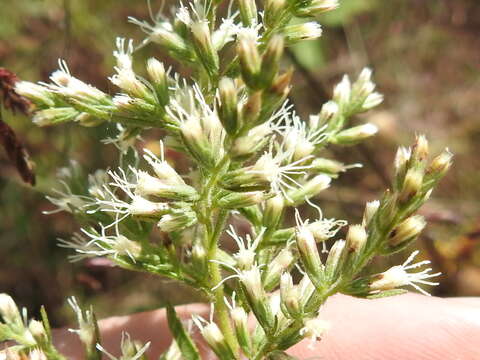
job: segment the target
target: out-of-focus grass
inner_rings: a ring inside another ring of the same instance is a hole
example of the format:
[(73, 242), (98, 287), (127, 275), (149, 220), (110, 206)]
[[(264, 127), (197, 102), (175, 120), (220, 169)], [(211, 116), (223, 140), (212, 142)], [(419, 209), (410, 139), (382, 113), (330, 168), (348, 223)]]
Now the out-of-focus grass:
[[(363, 146), (332, 154), (347, 162), (362, 162), (366, 166), (343, 177), (319, 199), (327, 217), (336, 216), (354, 222), (359, 222), (364, 202), (376, 198), (385, 187), (397, 145), (410, 142), (415, 132), (427, 132), (433, 153), (448, 145), (456, 155), (454, 167), (423, 212), (431, 221), (420, 244), (434, 261), (434, 266), (445, 273), (437, 293), (444, 295), (480, 294), (479, 217), (479, 159), (476, 149), (480, 132), (477, 116), (480, 71), (478, 64), (480, 9), (476, 0), (439, 1), (371, 0), (343, 0), (339, 11), (321, 19), (325, 36), (317, 42), (292, 49), (290, 59), (304, 68), (295, 75), (296, 86), (291, 98), (302, 115), (317, 111), (335, 83), (344, 72), (355, 74), (365, 65), (373, 66), (380, 90), (387, 96), (381, 111), (366, 115), (381, 128), (380, 135)], [(23, 139), (32, 154), (38, 176), (38, 187), (31, 189), (20, 183), (14, 171), (0, 154), (0, 291), (8, 292), (35, 313), (43, 302), (53, 315), (54, 324), (61, 325), (66, 321), (64, 304), (66, 296), (76, 293), (94, 303), (100, 316), (160, 306), (166, 297), (176, 304), (196, 297), (189, 290), (159, 279), (101, 266), (93, 262), (69, 264), (66, 259), (68, 252), (56, 246), (56, 237), (68, 237), (76, 228), (68, 214), (42, 215), (40, 211), (52, 208), (43, 196), (57, 186), (55, 174), (58, 168), (68, 165), (69, 159), (75, 159), (89, 171), (115, 165), (116, 153), (114, 147), (101, 145), (99, 140), (112, 130), (107, 126), (95, 129), (86, 129), (71, 125), (47, 129), (34, 127), (27, 118), (3, 113), (4, 117)], [(0, 64), (27, 80), (46, 80), (60, 58), (66, 59), (73, 74), (107, 91), (116, 91), (106, 78), (112, 73), (113, 60), (111, 56), (116, 36), (132, 37), (140, 42), (142, 33), (126, 21), (128, 15), (148, 19), (146, 3), (123, 0), (18, 0), (3, 7), (0, 16)], [(139, 52), (136, 62), (140, 70), (148, 55), (169, 61), (157, 47), (147, 47)], [(146, 142), (156, 137), (152, 134), (145, 134)]]

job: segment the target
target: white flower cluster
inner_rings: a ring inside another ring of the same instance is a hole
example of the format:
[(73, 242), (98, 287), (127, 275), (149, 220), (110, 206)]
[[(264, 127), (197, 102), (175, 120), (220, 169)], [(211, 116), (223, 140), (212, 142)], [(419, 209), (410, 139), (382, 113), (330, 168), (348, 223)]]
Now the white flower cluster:
[[(425, 226), (425, 219), (416, 213), (451, 165), (451, 155), (447, 150), (428, 163), (428, 142), (420, 135), (411, 149), (401, 148), (397, 154), (392, 188), (377, 201), (367, 202), (361, 222), (347, 226), (347, 221), (327, 218), (316, 203), (339, 175), (359, 164), (347, 165), (321, 154), (327, 146), (352, 146), (371, 137), (379, 130), (371, 123), (351, 123), (351, 117), (376, 107), (384, 100), (372, 80), (372, 71), (366, 67), (355, 80), (345, 75), (334, 88), (332, 98), (306, 120), (297, 115), (288, 101), (293, 70), (283, 68), (283, 51), (292, 44), (321, 37), (323, 28), (315, 21), (303, 21), (339, 6), (338, 0), (266, 0), (259, 11), (256, 0), (233, 1), (223, 20), (219, 15), (218, 1), (193, 0), (173, 8), (173, 20), (159, 13), (151, 23), (129, 18), (148, 34), (141, 47), (151, 42), (161, 46), (169, 56), (192, 71), (189, 79), (173, 73), (154, 57), (145, 62), (146, 78), (134, 71), (134, 41), (117, 38), (115, 73), (109, 79), (121, 91), (113, 97), (73, 77), (63, 60), (48, 84), (17, 83), (17, 92), (31, 100), (37, 108), (33, 121), (42, 126), (74, 121), (87, 127), (110, 121), (116, 125), (119, 135), (103, 142), (119, 147), (121, 165), (117, 170), (99, 171), (87, 178), (75, 169), (64, 173), (64, 190), (49, 198), (58, 208), (51, 212), (68, 211), (81, 220), (84, 228), (70, 240), (60, 240), (60, 246), (74, 250), (73, 261), (102, 255), (123, 268), (166, 276), (194, 287), (212, 302), (211, 320), (193, 319), (205, 341), (220, 360), (270, 358), (303, 339), (320, 340), (329, 326), (321, 317), (321, 308), (329, 296), (339, 292), (361, 297), (378, 297), (399, 294), (407, 284), (426, 294), (418, 284), (433, 285), (431, 269), (411, 271), (429, 262), (412, 263), (417, 251), (403, 264), (376, 275), (359, 276), (373, 257), (402, 251), (416, 239)], [(167, 306), (167, 315), (174, 340), (163, 359), (200, 358), (200, 352), (172, 308)], [(81, 324), (76, 331), (86, 346), (87, 358), (114, 357), (99, 344), (93, 312), (81, 310), (75, 300), (69, 300)], [(160, 129), (166, 138), (160, 142), (160, 156), (146, 149), (141, 157), (136, 150), (141, 133), (152, 128)], [(145, 359), (148, 345), (137, 344), (126, 335), (122, 338), (122, 359)], [(0, 297), (0, 313), (12, 329), (25, 322), (7, 299)], [(303, 220), (299, 213), (306, 202), (318, 214), (316, 218)], [(30, 334), (35, 342), (42, 332), (38, 323), (32, 323)], [(242, 221), (247, 223), (246, 236), (239, 236)], [(256, 330), (249, 329), (248, 317), (254, 317)], [(233, 240), (238, 248), (232, 251), (225, 243)], [(78, 188), (83, 179), (88, 185)], [(302, 280), (294, 282), (299, 272)], [(165, 152), (164, 143), (171, 151)]]

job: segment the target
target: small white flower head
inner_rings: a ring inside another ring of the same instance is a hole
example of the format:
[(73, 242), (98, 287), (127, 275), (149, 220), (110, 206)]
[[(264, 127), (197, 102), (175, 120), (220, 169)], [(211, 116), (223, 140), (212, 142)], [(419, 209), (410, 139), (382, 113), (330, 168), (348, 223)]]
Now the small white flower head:
[(79, 329), (69, 329), (70, 332), (73, 332), (79, 335), (81, 341), (86, 345), (91, 346), (96, 339), (95, 333), (96, 329), (94, 316), (92, 310), (82, 310), (79, 305), (75, 297), (70, 297), (67, 301), (70, 306), (74, 311), (77, 318)]
[(68, 97), (73, 97), (88, 102), (97, 102), (106, 96), (102, 91), (92, 86), (87, 84), (71, 75), (67, 65), (64, 60), (59, 59), (59, 70), (57, 70), (51, 74), (50, 79), (54, 84), (44, 84), (52, 91)]
[(314, 208), (315, 208), (318, 213), (318, 218), (314, 221), (309, 224), (307, 220), (307, 226), (309, 230), (313, 235), (317, 242), (322, 242), (323, 250), (321, 251), (326, 252), (326, 246), (325, 241), (335, 236), (342, 227), (347, 226), (348, 222), (344, 220), (331, 219), (327, 219), (323, 217), (323, 213), (320, 207), (308, 200), (307, 203)]
[(236, 243), (239, 249), (237, 253), (233, 255), (237, 263), (237, 267), (241, 270), (246, 270), (250, 269), (254, 265), (256, 253), (256, 249), (263, 237), (264, 231), (265, 233), (265, 228), (263, 228), (253, 241), (249, 234), (246, 235), (245, 241), (237, 234), (233, 226), (231, 224), (229, 230), (227, 230), (227, 234), (231, 236)]
[(277, 194), (281, 194), (288, 199), (287, 191), (302, 187), (302, 185), (292, 177), (296, 175), (307, 175), (306, 171), (311, 167), (308, 165), (300, 165), (312, 156), (308, 156), (292, 162), (287, 162), (291, 156), (290, 152), (285, 152), (281, 150), (277, 151), (276, 155), (273, 155), (273, 151), (271, 147), (268, 152), (265, 152), (247, 172), (253, 174), (262, 180), (270, 183), (271, 191)]
[(295, 209), (296, 227), (296, 242), (301, 256), (304, 264), (309, 270), (318, 272), (324, 267), (321, 261), (314, 235), (308, 227), (308, 220), (302, 222), (298, 209)]
[(300, 334), (306, 338), (311, 340), (310, 346), (313, 346), (315, 341), (317, 341), (322, 338), (325, 334), (330, 328), (331, 326), (329, 322), (318, 318), (314, 318), (312, 319), (308, 319), (304, 321), (304, 327), (300, 330)]
[(165, 160), (164, 149), (164, 145), (162, 141), (160, 141), (160, 159), (155, 155), (148, 149), (144, 149), (145, 154), (144, 158), (152, 168), (156, 175), (156, 177), (166, 184), (169, 185), (186, 185), (182, 178), (170, 164)]
[(132, 62), (133, 44), (133, 40), (126, 40), (128, 39), (118, 37), (116, 40), (117, 50), (114, 51), (113, 54), (116, 59), (117, 63), (117, 67), (119, 71), (132, 70)]
[(132, 341), (130, 336), (128, 333), (122, 332), (122, 336), (120, 348), (121, 348), (122, 355), (118, 358), (114, 356), (110, 353), (102, 346), (100, 344), (96, 344), (96, 348), (106, 355), (110, 360), (136, 360), (141, 359), (144, 354), (148, 349), (151, 343), (149, 342), (142, 346), (137, 345), (134, 341)]
[(428, 260), (419, 262), (415, 264), (412, 264), (413, 260), (419, 252), (418, 250), (413, 252), (405, 262), (401, 265), (395, 266), (384, 272), (374, 277), (370, 285), (371, 293), (377, 293), (381, 291), (395, 289), (404, 286), (409, 285), (425, 295), (431, 295), (423, 289), (418, 284), (422, 284), (434, 286), (438, 285), (439, 283), (426, 280), (435, 277), (437, 277), (442, 274), (440, 272), (434, 273), (430, 273), (432, 269), (428, 268), (418, 272), (409, 272), (409, 270), (417, 269), (422, 266), (430, 264)]
[(212, 41), (214, 48), (218, 51), (222, 49), (226, 44), (234, 40), (235, 35), (238, 33), (241, 27), (235, 23), (236, 13), (233, 16), (223, 19), (221, 24), (217, 30), (213, 33), (212, 37)]
[(192, 318), (193, 322), (199, 329), (203, 337), (217, 355), (227, 355), (234, 356), (222, 332), (218, 326), (213, 320), (213, 307), (212, 307), (209, 321), (206, 320), (199, 316), (195, 315)]
[(327, 138), (327, 134), (324, 132), (324, 128), (307, 128), (307, 123), (302, 121), (294, 112), (290, 117), (286, 119), (286, 125), (277, 125), (276, 129), (283, 137), (283, 145), (286, 151), (291, 153), (294, 161), (303, 158), (304, 158), (312, 154), (317, 146), (323, 142)]
[(140, 256), (141, 250), (141, 246), (136, 242), (130, 240), (123, 235), (119, 233), (118, 222), (115, 222), (115, 235), (107, 235), (106, 232), (107, 227), (101, 225), (101, 233), (89, 232), (83, 228), (81, 230), (85, 237), (77, 233), (69, 240), (65, 240), (59, 239), (59, 246), (75, 250), (77, 254), (69, 256), (69, 259), (74, 262), (90, 257), (110, 256), (116, 259), (120, 256), (126, 256), (130, 258), (132, 262), (135, 262), (137, 257)]
[(105, 189), (111, 199), (106, 200), (98, 199), (96, 201), (101, 211), (110, 212), (114, 213), (118, 215), (122, 215), (124, 216), (115, 222), (121, 221), (125, 217), (130, 215), (137, 216), (156, 217), (166, 213), (169, 208), (168, 204), (148, 200), (139, 195), (135, 194), (132, 190), (136, 188), (136, 183), (131, 181), (123, 169), (119, 168), (118, 173), (111, 171), (108, 172), (113, 181), (108, 185), (121, 189), (131, 201), (125, 201), (116, 196), (107, 186)]
[(22, 321), (18, 308), (13, 299), (8, 295), (4, 293), (0, 293), (0, 313), (1, 317), (5, 320), (5, 322), (11, 323), (20, 322)]

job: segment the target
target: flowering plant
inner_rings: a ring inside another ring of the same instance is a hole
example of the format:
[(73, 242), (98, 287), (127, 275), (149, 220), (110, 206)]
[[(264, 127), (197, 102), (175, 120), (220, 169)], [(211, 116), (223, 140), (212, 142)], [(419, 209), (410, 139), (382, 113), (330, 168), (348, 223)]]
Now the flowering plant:
[[(361, 223), (349, 225), (344, 239), (334, 239), (347, 221), (325, 218), (314, 197), (329, 187), (333, 179), (354, 166), (320, 156), (327, 145), (350, 146), (369, 138), (378, 131), (373, 124), (352, 125), (350, 118), (378, 106), (384, 98), (375, 89), (370, 68), (364, 69), (353, 82), (346, 75), (333, 89), (333, 97), (306, 121), (296, 114), (287, 100), (293, 70), (281, 68), (284, 49), (294, 43), (318, 38), (323, 33), (314, 16), (337, 8), (337, 0), (264, 0), (261, 12), (254, 0), (237, 0), (225, 9), (222, 0), (195, 0), (175, 8), (172, 20), (159, 13), (153, 24), (130, 18), (148, 34), (141, 46), (151, 43), (159, 44), (172, 58), (191, 69), (192, 77), (186, 80), (152, 57), (146, 64), (147, 79), (139, 76), (133, 69), (134, 42), (121, 38), (117, 40), (115, 73), (110, 79), (121, 91), (114, 97), (74, 77), (63, 60), (48, 83), (17, 82), (16, 92), (35, 103), (34, 123), (43, 126), (74, 122), (86, 127), (108, 122), (118, 124), (117, 138), (107, 140), (120, 148), (120, 165), (116, 170), (98, 171), (89, 177), (83, 192), (69, 188), (72, 172), (65, 172), (65, 191), (49, 198), (59, 211), (68, 211), (84, 225), (70, 240), (60, 240), (60, 246), (72, 249), (71, 261), (103, 255), (124, 269), (151, 273), (176, 280), (198, 289), (212, 305), (212, 316), (208, 320), (197, 316), (192, 319), (206, 342), (219, 359), (282, 359), (286, 350), (303, 339), (319, 340), (329, 325), (321, 318), (322, 304), (337, 292), (370, 299), (404, 293), (407, 284), (426, 294), (419, 284), (433, 285), (431, 269), (414, 271), (429, 261), (412, 264), (416, 251), (403, 264), (369, 276), (364, 270), (373, 257), (391, 255), (411, 245), (425, 226), (424, 218), (415, 214), (451, 165), (451, 155), (447, 150), (428, 162), (428, 144), (424, 136), (418, 136), (413, 147), (398, 149), (392, 187), (378, 200), (367, 203)], [(54, 346), (46, 313), (42, 310), (42, 320), (29, 320), (8, 295), (0, 295), (0, 340), (11, 339), (19, 343), (8, 355), (29, 354), (31, 358), (64, 359)], [(79, 330), (75, 330), (85, 345), (87, 359), (114, 358), (102, 346), (93, 310), (82, 310), (74, 298), (68, 300), (78, 316)], [(200, 353), (190, 335), (192, 328), (184, 325), (169, 305), (167, 310), (170, 329), (174, 340), (161, 359), (200, 359)], [(140, 153), (135, 146), (141, 133), (153, 128), (165, 130), (158, 155), (146, 149)], [(148, 344), (138, 344), (125, 335), (121, 345), (122, 359), (145, 359)], [(191, 171), (181, 174), (166, 160), (165, 147), (184, 154), (191, 162)], [(220, 240), (224, 232), (236, 242), (238, 249), (233, 255), (222, 248)], [(298, 208), (304, 204), (318, 211), (317, 219), (302, 219)], [(250, 234), (242, 238), (234, 225), (239, 217), (250, 224)], [(154, 241), (158, 230), (168, 234), (169, 242)], [(294, 213), (295, 227), (286, 221)], [(249, 316), (256, 320), (250, 332)]]

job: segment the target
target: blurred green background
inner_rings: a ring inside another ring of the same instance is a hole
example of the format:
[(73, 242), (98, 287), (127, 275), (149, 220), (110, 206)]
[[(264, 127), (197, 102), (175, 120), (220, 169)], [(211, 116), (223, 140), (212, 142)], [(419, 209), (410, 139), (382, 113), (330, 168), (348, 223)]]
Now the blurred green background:
[[(362, 145), (346, 149), (333, 148), (333, 155), (346, 162), (363, 162), (365, 167), (350, 171), (318, 199), (327, 217), (339, 217), (355, 223), (359, 221), (365, 201), (376, 199), (388, 185), (393, 159), (397, 145), (411, 143), (416, 133), (427, 133), (433, 153), (447, 146), (456, 154), (454, 167), (422, 211), (430, 222), (418, 245), (432, 261), (435, 269), (443, 272), (442, 283), (432, 293), (441, 296), (480, 295), (480, 182), (480, 159), (477, 148), (480, 138), (480, 125), (478, 120), (480, 93), (480, 3), (476, 0), (342, 0), (340, 9), (319, 19), (324, 27), (324, 35), (320, 40), (302, 44), (289, 50), (284, 64), (297, 66), (291, 98), (301, 115), (315, 113), (331, 94), (332, 87), (344, 73), (355, 75), (365, 66), (374, 67), (376, 84), (387, 98), (380, 110), (366, 114), (369, 120), (380, 127), (380, 134)], [(42, 211), (53, 209), (44, 196), (59, 186), (56, 176), (58, 169), (75, 159), (87, 173), (116, 164), (116, 148), (99, 142), (111, 130), (108, 126), (90, 129), (71, 125), (38, 129), (26, 117), (3, 112), (3, 116), (25, 143), (35, 163), (38, 182), (34, 189), (23, 184), (4, 154), (0, 151), (0, 292), (7, 292), (36, 315), (41, 304), (45, 304), (55, 326), (65, 325), (71, 316), (65, 307), (65, 297), (75, 294), (83, 300), (93, 303), (100, 317), (161, 306), (165, 298), (174, 303), (183, 303), (196, 298), (190, 290), (166, 280), (130, 273), (106, 266), (100, 260), (71, 264), (67, 260), (68, 251), (57, 247), (57, 238), (69, 236), (78, 227), (68, 214), (43, 215)], [(148, 19), (147, 2), (132, 0), (1, 0), (0, 20), (0, 66), (13, 71), (23, 80), (47, 80), (50, 73), (57, 68), (57, 58), (65, 58), (74, 75), (107, 91), (116, 91), (106, 78), (112, 74), (113, 63), (112, 52), (116, 36), (130, 37), (139, 42), (143, 37), (141, 31), (127, 22), (127, 16)], [(160, 49), (151, 46), (141, 50), (135, 59), (138, 69), (142, 67), (146, 58), (153, 55), (168, 63), (168, 59)], [(144, 134), (147, 145), (158, 139), (158, 134)], [(151, 0), (154, 7), (160, 7), (161, 1)], [(404, 258), (404, 254), (390, 260), (397, 262)], [(379, 269), (388, 265), (379, 262)]]

